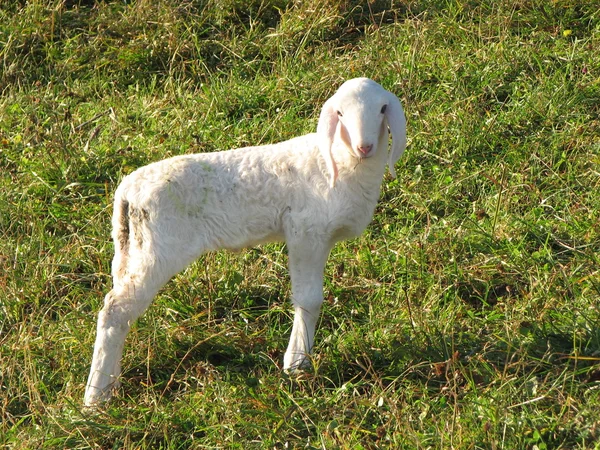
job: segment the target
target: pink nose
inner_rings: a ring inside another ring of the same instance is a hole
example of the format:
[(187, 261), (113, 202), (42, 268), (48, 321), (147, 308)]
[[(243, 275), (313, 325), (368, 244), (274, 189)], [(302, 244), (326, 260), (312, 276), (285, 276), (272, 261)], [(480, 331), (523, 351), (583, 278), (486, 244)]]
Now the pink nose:
[(357, 148), (358, 150), (361, 154), (366, 156), (371, 150), (373, 146), (371, 145), (367, 145), (365, 146), (358, 146)]

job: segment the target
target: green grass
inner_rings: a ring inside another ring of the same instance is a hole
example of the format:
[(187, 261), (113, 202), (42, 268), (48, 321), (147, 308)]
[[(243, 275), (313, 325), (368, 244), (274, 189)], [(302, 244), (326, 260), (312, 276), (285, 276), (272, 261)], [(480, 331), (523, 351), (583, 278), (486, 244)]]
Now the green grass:
[[(0, 13), (0, 448), (214, 448), (599, 449), (600, 431), (600, 15), (596, 2), (583, 0), (455, 1), (446, 0), (289, 2), (270, 0), (195, 2), (52, 0), (2, 3)], [(98, 414), (85, 413), (81, 405), (94, 338), (95, 318), (110, 284), (110, 219), (112, 194), (122, 177), (141, 165), (173, 155), (273, 142), (315, 130), (320, 106), (343, 80), (357, 76), (370, 76), (401, 97), (408, 117), (409, 149), (397, 168), (398, 180), (386, 177), (375, 219), (362, 237), (336, 246), (327, 265), (325, 300), (314, 353), (314, 370), (290, 379), (279, 370), (291, 324), (285, 245), (270, 245), (236, 254), (208, 254), (166, 286), (149, 311), (133, 327), (125, 348), (121, 394)]]

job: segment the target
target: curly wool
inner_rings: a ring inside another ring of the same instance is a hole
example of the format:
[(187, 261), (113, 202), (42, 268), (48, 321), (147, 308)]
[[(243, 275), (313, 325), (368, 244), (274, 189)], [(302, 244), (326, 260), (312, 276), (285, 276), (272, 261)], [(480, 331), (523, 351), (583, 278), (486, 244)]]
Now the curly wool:
[[(106, 295), (104, 307), (99, 315), (92, 365), (85, 393), (85, 404), (90, 406), (108, 399), (117, 385), (124, 342), (130, 326), (148, 307), (159, 289), (171, 278), (207, 251), (226, 249), (234, 251), (272, 241), (285, 241), (287, 245), (295, 317), (289, 345), (284, 357), (284, 369), (295, 370), (307, 363), (323, 296), (323, 271), (330, 249), (337, 241), (360, 235), (372, 218), (388, 158), (391, 170), (406, 146), (404, 113), (397, 98), (372, 80), (361, 78), (347, 81), (323, 107), (317, 132), (279, 143), (206, 154), (178, 156), (150, 164), (135, 171), (124, 179), (115, 193), (112, 236), (115, 244), (115, 254), (112, 267), (113, 289)], [(393, 136), (393, 146), (388, 157), (388, 126)]]

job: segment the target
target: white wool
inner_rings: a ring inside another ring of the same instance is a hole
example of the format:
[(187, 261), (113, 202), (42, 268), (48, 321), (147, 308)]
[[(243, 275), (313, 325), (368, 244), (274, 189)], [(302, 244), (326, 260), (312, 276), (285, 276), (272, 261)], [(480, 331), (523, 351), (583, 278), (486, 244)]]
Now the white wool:
[[(220, 249), (239, 250), (266, 242), (285, 241), (287, 246), (295, 317), (289, 345), (284, 357), (284, 369), (295, 370), (307, 363), (323, 298), (323, 271), (330, 250), (337, 241), (360, 235), (371, 220), (378, 198), (387, 160), (394, 176), (393, 166), (406, 147), (405, 119), (399, 100), (372, 80), (360, 78), (346, 81), (323, 106), (317, 132), (276, 144), (244, 148), (214, 153), (178, 156), (142, 167), (125, 178), (115, 193), (112, 237), (115, 243), (115, 254), (112, 267), (113, 289), (106, 295), (104, 307), (99, 315), (95, 348), (84, 404), (92, 405), (109, 398), (118, 382), (123, 345), (130, 326), (148, 307), (158, 291), (168, 280), (206, 252)], [(394, 137), (388, 157), (388, 126)]]

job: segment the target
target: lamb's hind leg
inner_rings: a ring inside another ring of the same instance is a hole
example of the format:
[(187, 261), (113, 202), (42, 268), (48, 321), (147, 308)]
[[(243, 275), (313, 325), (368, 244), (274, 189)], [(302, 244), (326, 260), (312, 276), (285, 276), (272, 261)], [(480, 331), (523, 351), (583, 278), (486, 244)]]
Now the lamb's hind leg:
[(120, 362), (126, 337), (131, 325), (148, 307), (159, 288), (155, 283), (145, 284), (143, 279), (137, 282), (130, 281), (116, 286), (106, 295), (103, 308), (99, 313), (97, 325), (97, 332), (90, 373), (86, 387), (84, 402), (87, 407), (108, 400), (112, 395), (113, 391), (118, 385), (118, 379), (120, 372)]
[(90, 406), (108, 400), (117, 386), (120, 373), (120, 364), (125, 340), (131, 326), (146, 310), (159, 290), (173, 276), (186, 266), (186, 262), (180, 258), (180, 253), (173, 251), (170, 256), (151, 253), (151, 249), (146, 248), (143, 253), (137, 253), (135, 257), (123, 258), (121, 254), (116, 255), (114, 263), (113, 289), (106, 295), (103, 308), (98, 315), (97, 332), (91, 367), (84, 398), (85, 405)]

